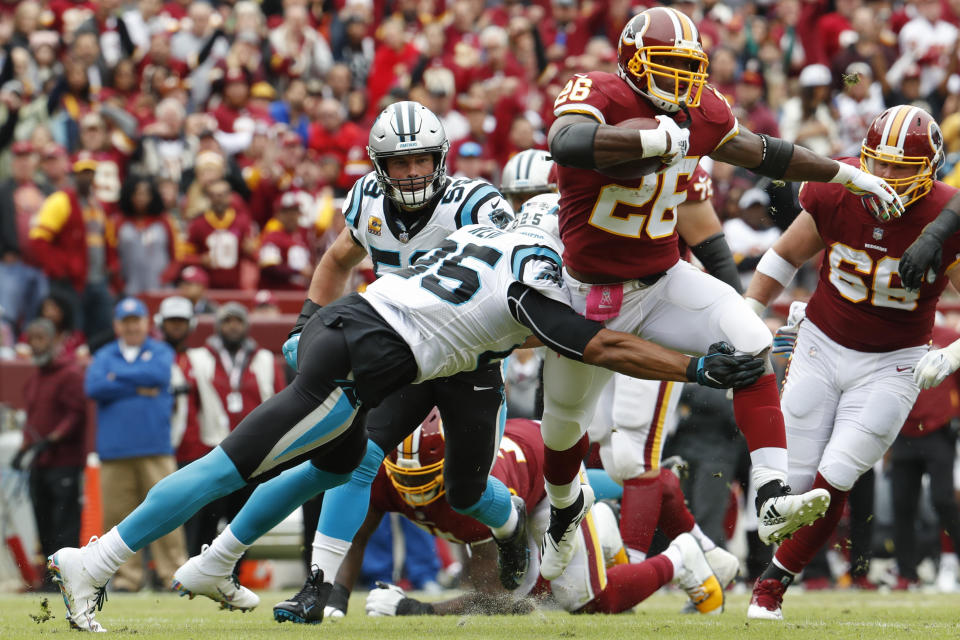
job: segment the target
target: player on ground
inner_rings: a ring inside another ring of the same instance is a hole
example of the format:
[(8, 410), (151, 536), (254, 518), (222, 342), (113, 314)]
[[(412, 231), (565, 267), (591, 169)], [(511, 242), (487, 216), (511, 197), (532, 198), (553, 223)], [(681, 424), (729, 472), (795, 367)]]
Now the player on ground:
[[(438, 117), (419, 103), (407, 101), (388, 106), (371, 128), (368, 151), (376, 169), (357, 181), (343, 207), (346, 226), (316, 268), (301, 318), (341, 296), (354, 268), (369, 254), (377, 277), (402, 270), (439, 245), (447, 235), (465, 225), (480, 223), (501, 226), (512, 217), (512, 211), (495, 187), (480, 179), (449, 179), (445, 173), (448, 140)], [(327, 495), (313, 546), (317, 555), (345, 553), (353, 534), (363, 521), (363, 512), (352, 507), (367, 502), (365, 495), (386, 451), (390, 451), (423, 420), (433, 406), (438, 406), (450, 429), (450, 460), (446, 470), (450, 499), (455, 508), (491, 527), (500, 547), (505, 582), (525, 573), (528, 554), (525, 534), (517, 531), (519, 520), (505, 486), (477, 471), (490, 469), (505, 416), (502, 375), (499, 362), (491, 362), (474, 370), (402, 389), (367, 414), (366, 424), (369, 440), (363, 461), (348, 485)], [(175, 588), (186, 595), (204, 595), (222, 601), (231, 597), (230, 570), (217, 560), (222, 548), (234, 549), (253, 542), (267, 531), (258, 525), (299, 506), (298, 496), (312, 496), (323, 490), (308, 462), (254, 493), (240, 514), (213, 543), (208, 558), (194, 557), (175, 575)], [(323, 611), (296, 596), (275, 606), (276, 619), (308, 622), (319, 619)], [(296, 364), (296, 335), (284, 348)]]
[[(533, 603), (524, 601), (527, 594), (551, 591), (558, 604), (568, 612), (617, 613), (633, 607), (665, 584), (676, 579), (702, 613), (720, 613), (723, 607), (722, 589), (694, 538), (681, 534), (664, 553), (641, 564), (628, 564), (612, 510), (601, 504), (582, 520), (578, 533), (582, 542), (576, 558), (561, 577), (549, 584), (538, 582), (537, 555), (531, 559), (534, 566), (518, 589), (509, 593), (498, 583), (495, 554), (488, 531), (473, 520), (453, 511), (444, 498), (443, 469), (444, 430), (436, 411), (386, 459), (374, 482), (369, 512), (339, 572), (325, 615), (342, 616), (361, 566), (366, 543), (385, 513), (398, 512), (432, 534), (470, 546), (467, 574), (475, 590), (443, 602), (422, 603), (407, 597), (398, 587), (391, 585), (371, 591), (365, 608), (370, 615), (449, 615), (470, 613), (503, 614), (528, 612)], [(532, 544), (546, 526), (549, 512), (544, 493), (542, 471), (543, 448), (538, 421), (511, 418), (507, 423), (492, 475), (500, 479), (528, 507)]]
[[(315, 480), (306, 496), (275, 496), (295, 507), (317, 492), (346, 482), (363, 457), (367, 443), (362, 414), (402, 387), (479, 368), (504, 357), (534, 334), (545, 345), (570, 357), (640, 377), (692, 380), (708, 385), (733, 387), (753, 384), (763, 370), (761, 360), (745, 355), (727, 355), (728, 345), (714, 345), (706, 357), (692, 358), (582, 318), (566, 305), (567, 294), (560, 283), (560, 244), (555, 216), (540, 215), (508, 233), (483, 224), (463, 227), (412, 266), (374, 281), (363, 294), (352, 294), (313, 313), (305, 325), (298, 349), (299, 374), (291, 385), (256, 408), (214, 451), (154, 485), (144, 502), (108, 533), (80, 549), (64, 548), (50, 556), (48, 565), (60, 587), (72, 626), (91, 631), (103, 630), (94, 615), (103, 603), (106, 583), (119, 566), (147, 543), (172, 530), (208, 502), (309, 459)], [(266, 531), (287, 514), (279, 514), (278, 520), (259, 524)], [(330, 574), (340, 567), (337, 557)]]
[[(619, 41), (619, 75), (597, 72), (574, 75), (557, 97), (554, 112), (557, 117), (548, 134), (551, 156), (559, 166), (560, 225), (565, 247), (565, 280), (576, 310), (589, 318), (681, 350), (700, 354), (711, 342), (722, 338), (741, 352), (759, 355), (767, 353), (772, 339), (764, 323), (754, 316), (734, 289), (678, 259), (676, 207), (685, 200), (686, 186), (701, 156), (707, 155), (776, 179), (836, 182), (855, 192), (869, 194), (878, 217), (896, 217), (903, 209), (895, 193), (880, 178), (775, 138), (754, 134), (740, 126), (726, 101), (706, 83), (708, 62), (696, 26), (686, 15), (668, 7), (654, 7), (635, 16), (626, 24)], [(545, 409), (543, 425), (547, 490), (553, 509), (540, 572), (548, 579), (558, 576), (574, 551), (576, 525), (593, 501), (592, 491), (581, 491), (576, 475), (588, 444), (584, 434), (594, 412), (598, 395), (609, 379), (609, 373), (551, 355), (545, 362)], [(788, 496), (786, 450), (775, 378), (771, 369), (756, 384), (734, 394), (735, 414), (751, 451), (761, 538), (766, 542), (778, 541), (824, 513), (830, 494), (820, 489), (802, 495)], [(636, 117), (656, 118), (656, 129), (614, 126)]]
[[(789, 457), (790, 483), (799, 490), (814, 487), (830, 492), (831, 501), (825, 517), (782, 543), (772, 562), (756, 582), (747, 617), (780, 620), (783, 593), (830, 536), (841, 516), (848, 493), (859, 476), (876, 465), (898, 434), (920, 390), (943, 380), (935, 363), (939, 350), (928, 352), (937, 301), (948, 280), (960, 286), (960, 236), (951, 236), (944, 249), (949, 265), (937, 268), (936, 279), (912, 293), (899, 285), (896, 276), (902, 252), (947, 205), (955, 205), (959, 191), (934, 179), (943, 158), (943, 137), (934, 119), (919, 107), (902, 105), (889, 108), (874, 120), (861, 147), (860, 166), (891, 184), (908, 209), (902, 218), (881, 224), (872, 216), (862, 198), (835, 185), (806, 183), (800, 191), (801, 214), (761, 260), (745, 296), (760, 311), (778, 296), (804, 262), (825, 249), (817, 287), (796, 330), (796, 342), (782, 396)], [(850, 166), (856, 159), (843, 159)]]

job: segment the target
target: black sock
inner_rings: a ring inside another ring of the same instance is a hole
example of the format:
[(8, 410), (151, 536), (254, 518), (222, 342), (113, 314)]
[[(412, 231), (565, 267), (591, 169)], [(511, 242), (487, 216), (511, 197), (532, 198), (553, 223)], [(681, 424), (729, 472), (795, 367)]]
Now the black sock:
[(583, 507), (584, 501), (582, 489), (574, 503), (564, 508), (559, 509), (551, 505), (551, 515), (550, 520), (551, 524), (548, 530), (549, 534), (558, 544), (568, 526), (579, 514)]
[(795, 576), (776, 565), (773, 561), (771, 561), (760, 577), (761, 580), (774, 579), (780, 582), (786, 587), (790, 586), (795, 578)]
[(755, 504), (758, 516), (759, 516), (762, 504), (771, 497), (786, 495), (790, 493), (790, 487), (786, 485), (780, 480), (771, 480), (758, 488)]

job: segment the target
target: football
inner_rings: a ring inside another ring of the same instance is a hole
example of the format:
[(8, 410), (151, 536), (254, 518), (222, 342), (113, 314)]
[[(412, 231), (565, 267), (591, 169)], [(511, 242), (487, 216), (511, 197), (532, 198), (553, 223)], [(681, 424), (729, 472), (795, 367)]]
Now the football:
[[(635, 180), (657, 172), (663, 166), (660, 158), (646, 158), (620, 164), (603, 170), (599, 172), (606, 176), (618, 179)], [(659, 123), (655, 118), (638, 117), (625, 120), (614, 126), (638, 130), (645, 129), (656, 129)]]

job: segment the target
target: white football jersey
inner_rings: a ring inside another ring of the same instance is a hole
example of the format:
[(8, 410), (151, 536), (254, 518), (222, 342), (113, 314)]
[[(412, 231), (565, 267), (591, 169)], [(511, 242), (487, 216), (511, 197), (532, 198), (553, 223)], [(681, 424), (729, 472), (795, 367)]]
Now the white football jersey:
[(343, 205), (343, 213), (354, 240), (366, 250), (373, 262), (375, 274), (379, 276), (411, 266), (418, 259), (437, 246), (452, 232), (464, 226), (474, 224), (492, 225), (491, 213), (498, 209), (504, 209), (512, 218), (513, 210), (497, 189), (484, 180), (467, 178), (450, 180), (431, 212), (426, 211), (409, 227), (387, 210), (396, 211), (396, 205), (385, 198), (377, 182), (375, 172), (370, 172), (355, 183)]
[(455, 232), (412, 267), (385, 275), (369, 286), (362, 295), (410, 346), (418, 365), (419, 372), (416, 382), (453, 375), (461, 371), (472, 370), (505, 357), (531, 335), (531, 330), (515, 320), (508, 306), (508, 289), (514, 282), (520, 282), (555, 300), (569, 304), (569, 296), (562, 283), (562, 250), (556, 240), (534, 228), (517, 231), (501, 231), (492, 226), (470, 225)]

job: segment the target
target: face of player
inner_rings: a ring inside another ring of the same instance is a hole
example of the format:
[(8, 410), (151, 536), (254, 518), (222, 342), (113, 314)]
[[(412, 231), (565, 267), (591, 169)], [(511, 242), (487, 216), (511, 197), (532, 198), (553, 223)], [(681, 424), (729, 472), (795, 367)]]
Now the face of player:
[(412, 191), (425, 189), (435, 169), (433, 155), (429, 153), (408, 155), (390, 157), (386, 159), (385, 166), (388, 176), (393, 179), (402, 181), (397, 187), (402, 191)]
[[(915, 175), (918, 171), (918, 167), (914, 166), (897, 164), (874, 159), (869, 159), (867, 166), (870, 173), (885, 180), (892, 180), (909, 178)], [(898, 194), (902, 194), (914, 185), (909, 184), (902, 184), (896, 187)]]

